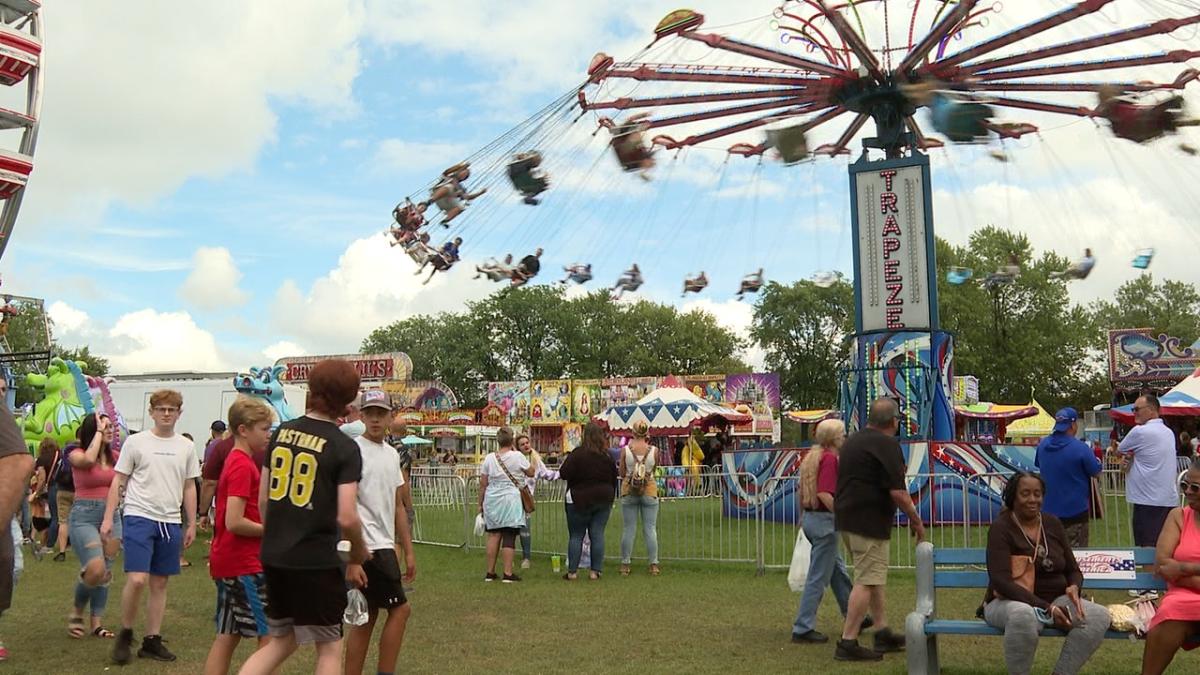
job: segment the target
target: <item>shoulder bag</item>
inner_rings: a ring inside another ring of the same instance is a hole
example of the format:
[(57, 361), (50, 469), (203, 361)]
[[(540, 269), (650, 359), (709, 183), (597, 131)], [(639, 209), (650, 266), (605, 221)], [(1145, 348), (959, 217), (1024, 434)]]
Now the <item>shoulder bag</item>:
[(500, 455), (496, 454), (496, 460), (502, 470), (518, 489), (522, 505), (524, 512), (528, 514), (535, 512), (536, 506), (533, 497), (524, 481), (519, 481), (510, 471)]

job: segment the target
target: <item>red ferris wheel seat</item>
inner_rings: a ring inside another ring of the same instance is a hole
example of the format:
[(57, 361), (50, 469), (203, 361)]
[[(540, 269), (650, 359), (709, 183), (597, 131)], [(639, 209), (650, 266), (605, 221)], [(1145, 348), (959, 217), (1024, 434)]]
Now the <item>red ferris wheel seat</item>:
[(0, 149), (0, 199), (8, 199), (25, 187), (33, 166), (31, 157), (16, 152)]
[(42, 49), (41, 42), (33, 36), (5, 26), (0, 26), (0, 84), (13, 85), (20, 83), (38, 63)]

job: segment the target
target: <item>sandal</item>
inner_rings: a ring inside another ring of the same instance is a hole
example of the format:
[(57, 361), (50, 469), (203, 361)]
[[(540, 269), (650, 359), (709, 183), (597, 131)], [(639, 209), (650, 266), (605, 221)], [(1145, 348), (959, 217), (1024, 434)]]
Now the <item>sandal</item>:
[(598, 572), (593, 571), (589, 573), (589, 579), (594, 581), (602, 579), (601, 578), (601, 574)]
[(82, 638), (85, 632), (84, 618), (81, 616), (70, 616), (68, 619), (68, 635), (76, 640)]
[(656, 564), (652, 564), (649, 568), (649, 572), (651, 576), (659, 576), (661, 572), (660, 567)]
[(92, 630), (91, 636), (104, 639), (111, 639), (115, 637), (115, 634), (111, 631), (107, 629), (102, 626), (98, 626)]
[(629, 576), (631, 573), (631, 566), (627, 564), (622, 564), (620, 567), (619, 572), (621, 576)]
[(62, 551), (57, 553), (53, 558), (53, 562), (64, 562), (66, 558), (66, 552)]
[(568, 581), (572, 581), (577, 580), (578, 577), (576, 573), (572, 573), (568, 572), (563, 575), (563, 579)]

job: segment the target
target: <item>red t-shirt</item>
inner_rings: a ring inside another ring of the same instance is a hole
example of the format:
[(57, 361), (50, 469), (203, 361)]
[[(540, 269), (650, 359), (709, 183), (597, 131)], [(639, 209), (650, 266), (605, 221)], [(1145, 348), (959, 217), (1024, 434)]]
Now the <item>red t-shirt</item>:
[[(817, 481), (817, 493), (828, 493), (832, 495), (836, 495), (838, 464), (838, 456), (830, 451), (824, 451), (819, 461)], [(816, 510), (825, 511), (827, 510), (822, 506)]]
[(232, 496), (246, 499), (245, 517), (253, 522), (262, 523), (258, 505), (258, 498), (261, 479), (260, 470), (252, 459), (244, 452), (236, 450), (227, 455), (218, 483), (216, 495), (216, 511), (209, 563), (210, 573), (213, 578), (228, 578), (259, 573), (263, 570), (260, 558), (261, 538), (237, 535), (227, 530), (225, 524), (227, 500)]

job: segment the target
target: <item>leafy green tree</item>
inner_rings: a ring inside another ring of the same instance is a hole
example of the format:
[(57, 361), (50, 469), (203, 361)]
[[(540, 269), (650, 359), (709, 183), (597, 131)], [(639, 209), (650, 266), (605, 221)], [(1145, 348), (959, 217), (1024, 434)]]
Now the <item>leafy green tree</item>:
[(831, 287), (822, 288), (808, 281), (800, 281), (788, 286), (772, 282), (762, 289), (760, 299), (755, 308), (751, 337), (764, 348), (766, 369), (779, 373), (781, 392), (787, 406), (801, 408), (833, 407), (837, 405), (839, 380), (848, 352), (846, 340), (854, 331), (854, 309), (853, 288), (849, 282), (839, 278)]
[[(1094, 302), (1091, 307), (1096, 325), (1101, 331), (1126, 328), (1150, 328), (1153, 332), (1179, 338), (1184, 345), (1189, 345), (1200, 336), (1200, 292), (1190, 283), (1168, 280), (1155, 284), (1152, 274), (1144, 273), (1136, 278), (1126, 282), (1119, 287), (1111, 301), (1101, 300)], [(1101, 333), (1101, 339), (1106, 341), (1106, 333)]]
[[(1091, 350), (1096, 333), (1089, 311), (1070, 302), (1065, 281), (1051, 278), (1051, 273), (1066, 268), (1071, 262), (1048, 251), (1036, 259), (1026, 236), (990, 226), (975, 231), (966, 247), (955, 247), (938, 240), (939, 302), (942, 328), (955, 335), (955, 373), (976, 376), (980, 381), (980, 398), (996, 402), (1024, 403), (1033, 395), (1050, 408), (1067, 404), (1089, 406), (1100, 401), (1076, 400), (1099, 369)], [(1020, 277), (1013, 283), (989, 289), (976, 282), (954, 285), (946, 283), (944, 271), (955, 265), (974, 269), (978, 280), (1007, 262), (1014, 255), (1021, 267)]]
[(51, 350), (51, 356), (67, 360), (72, 360), (86, 364), (85, 374), (101, 377), (106, 376), (110, 370), (108, 360), (103, 357), (91, 353), (89, 346), (85, 345), (77, 348), (66, 348), (54, 341)]
[(720, 326), (712, 316), (699, 310), (681, 314), (673, 307), (644, 301), (631, 304), (614, 303), (605, 291), (568, 299), (561, 288), (537, 286), (528, 288), (502, 290), (481, 301), (469, 304), (465, 312), (411, 317), (373, 331), (363, 343), (363, 351), (405, 351), (414, 360), (414, 379), (440, 379), (458, 394), (465, 405), (480, 406), (486, 399), (485, 382), (506, 380), (578, 378), (705, 373), (745, 372), (747, 367), (737, 354), (745, 345), (737, 336)]

